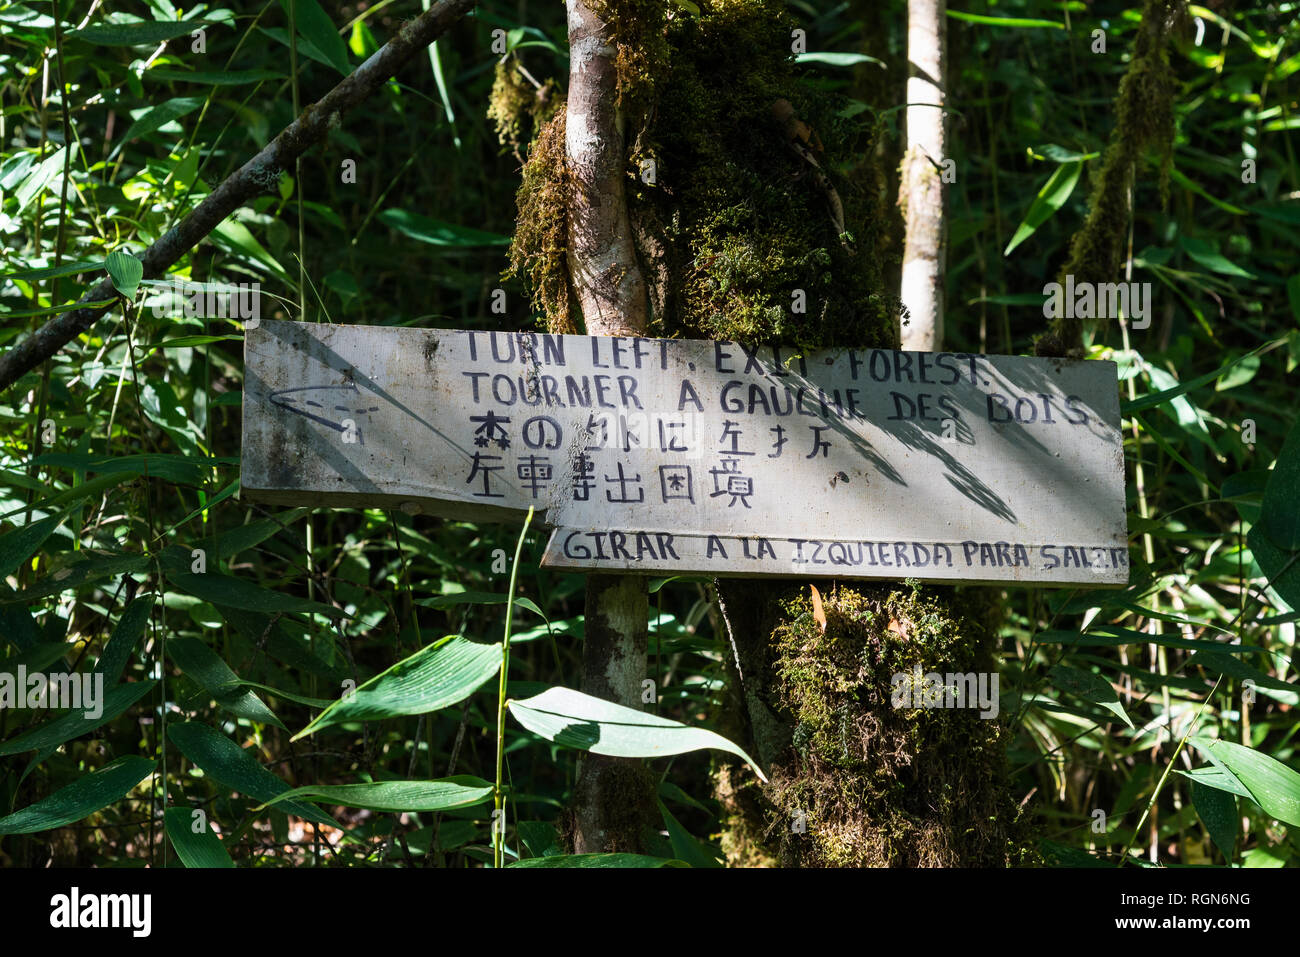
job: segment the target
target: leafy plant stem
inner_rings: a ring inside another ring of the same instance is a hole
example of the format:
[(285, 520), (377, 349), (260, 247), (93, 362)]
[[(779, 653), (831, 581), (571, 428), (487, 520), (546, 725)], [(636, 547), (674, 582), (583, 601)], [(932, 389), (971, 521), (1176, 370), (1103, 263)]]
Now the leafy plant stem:
[(494, 799), (493, 834), (493, 855), (494, 867), (503, 867), (504, 821), (504, 803), (503, 776), (506, 698), (513, 605), (517, 574), (524, 541), (534, 515), (534, 508), (530, 506), (517, 542), (512, 566), (506, 605), (505, 628), (502, 646), (502, 663), (500, 672), (497, 717), (497, 742)]
[[(158, 627), (158, 615), (163, 602), (159, 601), (150, 614), (150, 625), (153, 635), (152, 647), (156, 650), (159, 669), (159, 701), (158, 742), (160, 757), (155, 773), (161, 782), (161, 814), (165, 815), (168, 806), (167, 759), (167, 716), (168, 712), (167, 679), (166, 629)], [(131, 325), (132, 304), (123, 299), (123, 328), (126, 338), (126, 351), (132, 367), (132, 379), (136, 400), (137, 413), (140, 419), (140, 436), (149, 434), (144, 421), (139, 372), (136, 362)], [(149, 543), (156, 540), (154, 514), (150, 482), (146, 480), (142, 484)], [(157, 577), (160, 600), (165, 590), (164, 577), (159, 550), (153, 550), (152, 555), (154, 572)], [(153, 833), (156, 815), (150, 815), (150, 847), (157, 848)], [(162, 867), (167, 865), (168, 841), (162, 842)]]
[(1195, 730), (1206, 707), (1217, 691), (1222, 681), (1221, 674), (1214, 686), (1201, 704), (1194, 719), (1183, 736), (1166, 766), (1154, 791), (1118, 862), (1117, 867), (1123, 866), (1147, 819), (1157, 801), (1166, 780), (1185, 744)]

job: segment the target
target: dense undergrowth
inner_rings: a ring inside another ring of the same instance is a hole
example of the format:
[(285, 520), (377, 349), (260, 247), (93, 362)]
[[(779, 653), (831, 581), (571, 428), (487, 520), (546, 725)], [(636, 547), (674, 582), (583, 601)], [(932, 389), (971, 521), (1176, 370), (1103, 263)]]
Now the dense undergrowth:
[[(1295, 609), (1300, 607), (1295, 367), (1300, 360), (1300, 166), (1295, 157), (1299, 28), (1292, 5), (1196, 6), (1171, 30), (1165, 55), (1176, 85), (1145, 102), (1164, 109), (1172, 138), (1112, 158), (1116, 112), (1142, 11), (1022, 1), (970, 12), (1054, 23), (949, 21), (956, 179), (950, 190), (949, 348), (990, 353), (1028, 353), (1045, 330), (1044, 284), (1054, 281), (1073, 255), (1108, 267), (1118, 250), (1118, 276), (1152, 284), (1151, 326), (1086, 328), (1085, 354), (1120, 363), (1128, 485), (1131, 585), (1123, 591), (1006, 589), (935, 608), (909, 584), (862, 595), (824, 586), (826, 631), (810, 626), (810, 592), (790, 606), (773, 644), (778, 692), (798, 721), (793, 758), (762, 802), (744, 765), (720, 765), (704, 751), (655, 762), (663, 828), (647, 852), (703, 864), (1115, 863), (1293, 865), (1300, 856)], [(433, 713), (363, 720), (346, 718), (291, 740), (343, 693), (450, 634), (481, 643), (500, 642), (517, 529), (412, 516), (399, 510), (279, 509), (241, 503), (237, 489), (242, 384), (241, 322), (187, 317), (149, 286), (0, 397), (0, 670), (100, 672), (108, 692), (103, 721), (0, 706), (0, 863), (162, 865), (196, 853), (184, 836), (197, 813), (238, 866), (491, 864), (496, 682)], [(750, 4), (703, 0), (642, 10), (655, 30), (629, 33), (629, 177), (645, 248), (661, 242), (656, 334), (880, 344), (896, 312), (897, 214), (890, 211), (906, 66), (902, 4), (767, 4), (807, 33), (808, 58), (776, 60), (786, 52), (767, 34), (719, 49), (720, 24)], [(544, 325), (575, 330), (562, 259), (560, 180), (567, 57), (561, 5), (487, 3), (185, 258), (171, 278), (193, 283), (260, 282), (264, 317), (490, 330)], [(290, 78), (286, 8), (277, 2), (197, 6), (183, 15), (168, 1), (67, 5), (57, 38), (50, 4), (0, 2), (0, 349), (46, 320), (102, 276), (115, 250), (138, 253), (399, 27), (416, 7), (297, 2), (299, 77)], [(653, 593), (650, 671), (659, 715), (727, 729), (727, 645), (712, 583), (669, 581)], [(523, 539), (517, 591), (537, 608), (516, 606), (507, 695), (578, 686), (582, 630), (582, 579), (538, 566), (544, 533)], [(539, 858), (562, 849), (557, 827), (573, 786), (574, 753), (509, 720), (505, 726), (506, 858)], [(959, 715), (965, 725), (861, 705), (910, 662), (917, 637), (930, 665), (978, 671), (996, 659), (1003, 689), (996, 722)], [(438, 799), (350, 807), (335, 793), (263, 807), (286, 788), (456, 779)], [(828, 181), (842, 201), (847, 239), (817, 176), (798, 170), (773, 103), (783, 98), (818, 140)], [(1000, 783), (987, 806), (944, 791), (950, 778), (986, 774)], [(825, 287), (825, 313), (788, 311), (788, 289)], [(1089, 219), (1089, 201), (1111, 175), (1127, 187)], [(940, 809), (920, 832), (909, 801)], [(207, 19), (203, 52), (182, 19)], [(862, 740), (890, 742), (890, 760), (862, 751)], [(641, 159), (657, 163), (656, 187), (641, 177)], [(963, 735), (962, 766), (944, 742)]]

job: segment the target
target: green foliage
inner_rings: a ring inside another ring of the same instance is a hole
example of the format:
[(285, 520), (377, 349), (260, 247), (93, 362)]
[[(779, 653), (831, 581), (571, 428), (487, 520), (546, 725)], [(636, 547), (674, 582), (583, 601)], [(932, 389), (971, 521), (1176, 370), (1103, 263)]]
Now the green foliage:
[(55, 829), (80, 820), (112, 803), (117, 801), (155, 770), (155, 762), (140, 756), (127, 755), (99, 770), (81, 777), (42, 800), (14, 812), (0, 819), (0, 835), (34, 833)]
[(490, 783), (471, 776), (460, 776), (436, 781), (390, 781), (329, 786), (305, 786), (288, 791), (269, 802), (268, 806), (288, 800), (309, 801), (388, 812), (444, 811), (472, 806), (484, 802), (491, 796), (493, 787)]
[[(493, 552), (514, 549), (518, 530), (374, 510), (266, 509), (238, 498), (243, 322), (186, 315), (158, 297), (172, 285), (262, 284), (264, 318), (573, 331), (566, 263), (564, 8), (487, 2), (290, 169), (260, 169), (265, 190), (159, 279), (144, 279), (139, 256), (292, 120), (293, 91), (309, 104), (401, 27), (393, 6), (298, 1), (295, 37), (282, 4), (224, 3), (172, 20), (161, 3), (121, 2), (64, 20), (61, 56), (48, 5), (10, 6), (1, 20), (0, 350), (61, 313), (106, 275), (120, 295), (110, 314), (0, 397), (0, 670), (56, 670), (104, 679), (103, 714), (0, 708), (0, 864), (69, 865), (478, 865), (492, 862), (490, 802), (507, 588)], [(1300, 617), (1300, 442), (1293, 397), (1300, 349), (1294, 98), (1300, 30), (1290, 9), (1251, 3), (1211, 13), (1198, 44), (1160, 0), (1107, 17), (1073, 5), (1069, 25), (1042, 6), (1014, 0), (950, 15), (953, 183), (949, 202), (948, 348), (1019, 354), (1045, 331), (1040, 289), (1058, 275), (1153, 283), (1152, 327), (1079, 328), (1085, 356), (1119, 363), (1130, 493), (1131, 585), (1122, 591), (998, 591), (999, 620), (979, 634), (905, 589), (835, 591), (824, 634), (807, 604), (795, 605), (779, 646), (782, 697), (801, 718), (798, 755), (817, 775), (769, 767), (780, 806), (847, 822), (872, 807), (881, 844), (952, 854), (960, 839), (915, 833), (905, 791), (974, 821), (964, 799), (900, 762), (874, 761), (845, 730), (872, 719), (923, 765), (961, 736), (976, 746), (951, 773), (997, 775), (997, 803), (972, 827), (989, 862), (1014, 860), (1016, 807), (1051, 863), (1096, 864), (1153, 853), (1158, 864), (1297, 863), (1296, 624)], [(628, 118), (627, 182), (660, 334), (880, 346), (896, 340), (897, 217), (891, 206), (906, 77), (902, 5), (853, 3), (818, 12), (772, 0), (606, 3), (617, 23), (621, 104)], [(538, 567), (543, 536), (530, 530), (522, 547), (514, 603), (539, 616), (513, 636), (502, 731), (509, 866), (651, 867), (776, 860), (728, 820), (761, 788), (747, 767), (662, 742), (669, 737), (739, 752), (725, 698), (728, 643), (709, 584), (671, 579), (655, 590), (651, 645), (658, 698), (631, 728), (573, 696), (581, 677), (582, 579)], [(655, 754), (663, 829), (645, 855), (567, 855), (556, 822), (573, 795), (574, 752), (601, 742), (620, 753)], [(1004, 689), (999, 726), (937, 711), (904, 718), (863, 706), (898, 669), (995, 666)], [(809, 164), (788, 149), (772, 106), (781, 99), (817, 138), (817, 160), (844, 207), (847, 241)], [(855, 864), (870, 855), (827, 831), (818, 861)], [(513, 31), (506, 60), (485, 56), (498, 23)], [(791, 50), (791, 25), (808, 29), (808, 54)], [(1092, 30), (1105, 29), (1107, 54), (1088, 53)], [(507, 290), (505, 315), (486, 308), (495, 287)], [(790, 311), (792, 289), (807, 291), (808, 313)], [(308, 757), (291, 729), (312, 732)]]

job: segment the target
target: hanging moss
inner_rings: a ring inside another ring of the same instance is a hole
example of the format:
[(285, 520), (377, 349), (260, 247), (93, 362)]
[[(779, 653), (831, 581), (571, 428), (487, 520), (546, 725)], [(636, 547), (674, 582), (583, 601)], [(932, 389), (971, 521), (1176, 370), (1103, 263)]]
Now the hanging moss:
[(539, 131), (522, 171), (522, 182), (517, 197), (519, 216), (510, 251), (510, 264), (503, 278), (522, 278), (527, 285), (534, 308), (543, 317), (548, 330), (557, 333), (576, 333), (578, 329), (572, 318), (570, 294), (571, 287), (566, 253), (568, 237), (566, 216), (568, 197), (568, 182), (565, 159), (565, 111), (561, 108)]
[[(1087, 219), (1071, 241), (1069, 258), (1060, 274), (1062, 284), (1066, 275), (1074, 275), (1075, 282), (1114, 283), (1124, 258), (1130, 213), (1129, 200), (1135, 170), (1148, 148), (1155, 153), (1159, 168), (1159, 187), (1162, 204), (1167, 200), (1175, 132), (1173, 101), (1179, 85), (1168, 60), (1167, 43), (1170, 32), (1186, 18), (1185, 0), (1146, 0), (1130, 64), (1121, 81), (1115, 104), (1117, 120), (1093, 186)], [(1082, 356), (1082, 320), (1063, 316), (1055, 319), (1049, 331), (1035, 342), (1038, 355)]]
[(657, 82), (667, 74), (670, 52), (664, 33), (668, 10), (665, 0), (589, 0), (588, 7), (610, 26), (615, 53), (615, 65), (617, 76), (616, 103), (623, 116), (635, 124), (628, 141), (634, 140), (654, 106)]
[(525, 76), (512, 56), (496, 63), (493, 86), (490, 94), (487, 116), (493, 123), (501, 145), (510, 147), (517, 157), (522, 157), (532, 137), (555, 113), (564, 102), (556, 93), (554, 81), (549, 79), (539, 87), (535, 87)]

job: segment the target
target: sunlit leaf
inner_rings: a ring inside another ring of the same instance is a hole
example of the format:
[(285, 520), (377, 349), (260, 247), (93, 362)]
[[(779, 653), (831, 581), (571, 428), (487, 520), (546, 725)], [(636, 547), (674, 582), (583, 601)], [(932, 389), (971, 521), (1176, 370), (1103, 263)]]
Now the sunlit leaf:
[(659, 758), (704, 749), (718, 749), (737, 755), (750, 765), (761, 780), (767, 781), (763, 771), (741, 748), (715, 732), (689, 726), (673, 720), (633, 709), (567, 688), (556, 687), (527, 699), (507, 702), (511, 713), (524, 727), (546, 739), (565, 746), (617, 757)]
[(1300, 826), (1300, 774), (1281, 762), (1257, 750), (1228, 741), (1191, 738), (1189, 742), (1237, 779), (1249, 792), (1251, 798), (1268, 814), (1286, 824)]
[(491, 797), (494, 789), (492, 783), (470, 776), (457, 776), (449, 778), (425, 781), (409, 780), (337, 785), (304, 786), (286, 792), (266, 804), (271, 807), (288, 799), (396, 813), (445, 811), (477, 805)]
[(1029, 207), (1024, 220), (1018, 227), (1004, 251), (1004, 255), (1008, 255), (1018, 246), (1027, 239), (1066, 202), (1076, 186), (1082, 166), (1080, 161), (1061, 164), (1050, 176)]
[(379, 220), (409, 238), (437, 246), (459, 247), (502, 246), (510, 244), (510, 237), (440, 221), (401, 209), (388, 209), (378, 215)]
[(448, 636), (393, 665), (326, 709), (292, 739), (296, 740), (341, 722), (371, 720), (435, 711), (463, 700), (499, 671), (502, 654), (500, 644), (479, 644), (457, 636)]

